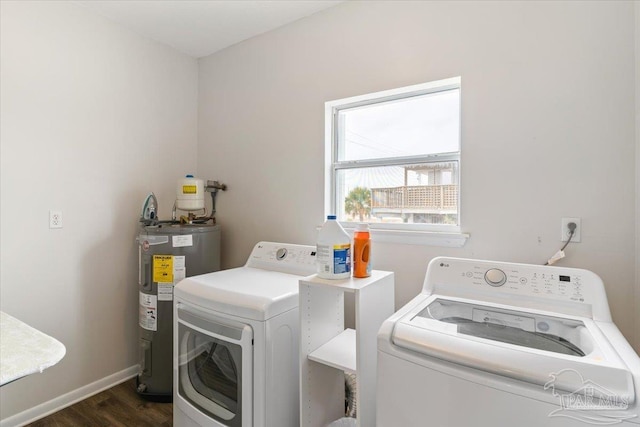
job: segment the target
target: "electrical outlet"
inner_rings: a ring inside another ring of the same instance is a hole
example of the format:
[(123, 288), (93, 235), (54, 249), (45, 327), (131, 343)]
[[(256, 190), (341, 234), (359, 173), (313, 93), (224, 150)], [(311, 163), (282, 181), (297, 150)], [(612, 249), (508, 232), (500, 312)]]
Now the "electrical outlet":
[(581, 218), (572, 218), (561, 218), (561, 241), (565, 242), (569, 239), (570, 231), (567, 225), (572, 222), (576, 224), (576, 228), (573, 236), (571, 239), (571, 243), (577, 243), (581, 241)]
[(58, 211), (50, 210), (49, 213), (49, 228), (53, 229), (58, 228), (63, 228), (63, 222), (62, 211)]

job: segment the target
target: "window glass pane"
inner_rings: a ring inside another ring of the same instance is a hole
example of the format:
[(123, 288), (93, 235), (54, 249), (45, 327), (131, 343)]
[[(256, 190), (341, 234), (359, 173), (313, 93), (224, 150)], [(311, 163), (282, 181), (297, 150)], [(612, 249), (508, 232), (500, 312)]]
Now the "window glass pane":
[(458, 161), (406, 165), (342, 169), (336, 172), (336, 211), (339, 221), (379, 223), (410, 223), (458, 225)]
[(340, 110), (338, 116), (338, 144), (337, 161), (347, 161), (424, 155), (459, 151), (460, 115), (460, 89), (454, 89), (445, 91), (347, 109)]

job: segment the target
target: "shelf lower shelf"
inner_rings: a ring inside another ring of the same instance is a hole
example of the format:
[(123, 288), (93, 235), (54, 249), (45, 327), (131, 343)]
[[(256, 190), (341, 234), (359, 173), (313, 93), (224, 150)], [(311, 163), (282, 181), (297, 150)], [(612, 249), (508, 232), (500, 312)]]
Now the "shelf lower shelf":
[(356, 331), (353, 329), (346, 329), (341, 333), (330, 340), (308, 355), (310, 360), (330, 366), (334, 368), (342, 370), (349, 373), (356, 373)]

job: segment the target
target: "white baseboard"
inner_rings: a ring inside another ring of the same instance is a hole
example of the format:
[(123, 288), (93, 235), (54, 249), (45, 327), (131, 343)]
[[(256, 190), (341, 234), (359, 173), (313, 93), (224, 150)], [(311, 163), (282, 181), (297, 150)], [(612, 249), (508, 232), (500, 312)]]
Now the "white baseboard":
[(121, 371), (84, 386), (58, 397), (5, 419), (0, 420), (0, 427), (21, 427), (60, 410), (125, 381), (137, 375), (139, 367), (137, 364)]

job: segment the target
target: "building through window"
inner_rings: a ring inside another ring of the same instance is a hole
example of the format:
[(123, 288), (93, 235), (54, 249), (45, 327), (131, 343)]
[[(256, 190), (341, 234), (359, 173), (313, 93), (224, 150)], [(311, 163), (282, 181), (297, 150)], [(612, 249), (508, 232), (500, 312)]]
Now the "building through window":
[(459, 77), (414, 86), (334, 101), (326, 103), (327, 136), (326, 141), (326, 211), (337, 215), (339, 220), (346, 223), (367, 222), (374, 228), (429, 230), (458, 229), (460, 197), (459, 185), (460, 167), (460, 103), (461, 81)]

